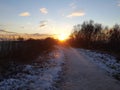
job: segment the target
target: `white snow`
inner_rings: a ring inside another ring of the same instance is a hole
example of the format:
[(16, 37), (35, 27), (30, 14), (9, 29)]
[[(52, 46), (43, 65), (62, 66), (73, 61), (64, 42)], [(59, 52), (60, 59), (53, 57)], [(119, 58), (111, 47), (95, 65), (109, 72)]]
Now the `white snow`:
[(77, 49), (80, 53), (80, 54), (84, 55), (90, 59), (88, 60), (90, 60), (95, 63), (100, 67), (105, 70), (109, 73), (111, 74), (109, 75), (118, 74), (120, 73), (120, 62), (117, 62), (116, 58), (110, 55), (106, 54), (100, 53), (93, 51), (82, 49)]
[(58, 49), (48, 55), (52, 58), (49, 58), (45, 64), (44, 62), (43, 68), (39, 67), (41, 66), (40, 63), (36, 63), (29, 65), (22, 65), (18, 67), (23, 67), (23, 68), (22, 72), (18, 72), (16, 75), (11, 77), (12, 78), (4, 79), (4, 80), (0, 82), (0, 90), (48, 90), (55, 89), (54, 85), (52, 85), (56, 83), (54, 82), (59, 79), (59, 74), (62, 70), (62, 65), (64, 62), (64, 55), (62, 50)]
[[(14, 75), (1, 81), (0, 84), (0, 90), (53, 90), (57, 88), (53, 85), (55, 84), (58, 79), (59, 81), (60, 74), (62, 71), (62, 66), (64, 63), (64, 49), (63, 51), (60, 47), (56, 50), (55, 50), (49, 54), (49, 57), (47, 61), (41, 65), (40, 61), (38, 60), (42, 59), (44, 59), (40, 56), (35, 63), (27, 65), (19, 65), (16, 67), (12, 67), (14, 71), (15, 70), (17, 69), (18, 72)], [(106, 54), (94, 52), (89, 50), (81, 49), (76, 49), (80, 54), (89, 58), (88, 60), (90, 60), (111, 74), (113, 74), (120, 73), (120, 62), (116, 62), (118, 61), (113, 56)]]

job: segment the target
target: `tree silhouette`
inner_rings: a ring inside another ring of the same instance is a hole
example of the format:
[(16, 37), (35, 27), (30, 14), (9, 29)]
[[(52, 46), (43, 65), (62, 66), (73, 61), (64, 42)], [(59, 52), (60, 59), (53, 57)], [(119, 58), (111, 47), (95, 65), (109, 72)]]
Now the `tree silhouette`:
[(82, 22), (84, 23), (80, 25), (81, 24), (76, 25), (73, 27), (73, 31), (70, 36), (69, 43), (73, 46), (85, 48), (89, 48), (96, 49), (105, 50), (119, 52), (120, 50), (120, 25), (117, 24), (112, 27), (114, 28), (110, 28), (106, 26), (103, 28), (102, 24), (97, 23), (93, 23), (95, 22), (91, 20), (89, 21)]

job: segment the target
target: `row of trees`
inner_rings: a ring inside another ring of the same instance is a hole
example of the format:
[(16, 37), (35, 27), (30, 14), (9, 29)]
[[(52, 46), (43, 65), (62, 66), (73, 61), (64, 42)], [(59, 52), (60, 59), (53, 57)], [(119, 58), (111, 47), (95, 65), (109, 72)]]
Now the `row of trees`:
[(73, 31), (70, 36), (69, 43), (73, 46), (86, 48), (99, 49), (112, 51), (119, 52), (120, 50), (120, 25), (117, 24), (115, 25), (111, 28), (105, 27), (101, 24), (97, 23), (93, 23), (95, 22), (91, 20), (89, 21), (82, 22), (84, 23), (80, 25), (80, 24), (74, 26)]

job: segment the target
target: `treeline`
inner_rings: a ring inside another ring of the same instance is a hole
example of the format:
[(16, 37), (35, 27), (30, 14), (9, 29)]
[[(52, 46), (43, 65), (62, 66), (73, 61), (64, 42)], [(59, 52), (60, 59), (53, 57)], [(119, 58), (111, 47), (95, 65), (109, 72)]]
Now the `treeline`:
[(84, 48), (94, 49), (114, 52), (119, 53), (120, 53), (120, 25), (116, 24), (111, 28), (110, 28), (106, 26), (106, 27), (101, 24), (97, 23), (93, 23), (95, 22), (91, 20), (90, 21), (86, 21), (81, 24), (81, 25), (79, 24), (74, 26), (73, 31), (70, 36), (69, 43), (72, 46)]
[(46, 55), (44, 54), (51, 52), (49, 51), (53, 50), (55, 43), (56, 45), (56, 40), (52, 39), (54, 38), (38, 39), (31, 39), (25, 40), (21, 38), (18, 39), (20, 40), (14, 41), (0, 41), (0, 66), (5, 65), (7, 64), (5, 63), (8, 63), (12, 61), (15, 62), (20, 62), (24, 63), (29, 62), (33, 62), (37, 57), (41, 55)]

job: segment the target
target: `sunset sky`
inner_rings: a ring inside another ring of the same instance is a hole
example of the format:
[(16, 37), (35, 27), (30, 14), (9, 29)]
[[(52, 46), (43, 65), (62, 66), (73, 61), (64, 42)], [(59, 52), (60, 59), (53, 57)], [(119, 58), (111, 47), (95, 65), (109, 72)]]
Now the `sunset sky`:
[(68, 34), (71, 32), (73, 25), (77, 24), (81, 24), (84, 21), (92, 19), (93, 20), (96, 22), (101, 23), (104, 25), (112, 26), (113, 25), (117, 23), (120, 24), (120, 0), (0, 0), (0, 29), (14, 32), (23, 33), (39, 33), (44, 34), (42, 33), (49, 34), (62, 34), (60, 33)]

